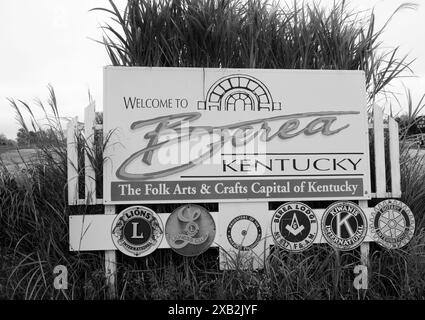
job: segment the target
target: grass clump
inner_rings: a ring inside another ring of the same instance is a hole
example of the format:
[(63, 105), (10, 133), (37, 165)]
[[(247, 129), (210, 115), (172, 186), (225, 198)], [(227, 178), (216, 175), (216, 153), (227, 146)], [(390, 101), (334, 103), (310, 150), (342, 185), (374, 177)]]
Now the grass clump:
[[(114, 3), (110, 0), (111, 8), (99, 8), (93, 9), (107, 12), (111, 17), (112, 22), (103, 24), (104, 33), (103, 42), (113, 66), (121, 66), (236, 68), (353, 70), (365, 70), (366, 82), (370, 101), (379, 93), (384, 93), (387, 86), (394, 80), (408, 71), (411, 63), (407, 56), (398, 57), (398, 48), (387, 50), (381, 50), (380, 37), (387, 24), (383, 28), (376, 30), (374, 14), (364, 15), (351, 11), (345, 1), (336, 2), (328, 9), (316, 3), (303, 2), (301, 6), (295, 0), (291, 6), (282, 1), (280, 5), (271, 1), (250, 0), (246, 1), (236, 0), (162, 0), (158, 1), (140, 0), (129, 0), (124, 11), (119, 10)], [(405, 4), (396, 9), (415, 8), (414, 4)]]

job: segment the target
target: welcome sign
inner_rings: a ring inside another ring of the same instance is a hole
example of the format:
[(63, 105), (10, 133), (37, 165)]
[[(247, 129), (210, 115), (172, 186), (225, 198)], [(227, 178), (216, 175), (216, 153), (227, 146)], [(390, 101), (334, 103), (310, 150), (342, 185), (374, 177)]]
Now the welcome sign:
[(214, 202), (314, 200), (370, 199), (370, 177), (368, 127), (366, 109), (366, 94), (364, 73), (360, 71), (333, 71), (234, 69), (106, 67), (104, 71), (104, 134), (111, 135), (105, 151), (104, 180), (104, 204), (171, 202)]

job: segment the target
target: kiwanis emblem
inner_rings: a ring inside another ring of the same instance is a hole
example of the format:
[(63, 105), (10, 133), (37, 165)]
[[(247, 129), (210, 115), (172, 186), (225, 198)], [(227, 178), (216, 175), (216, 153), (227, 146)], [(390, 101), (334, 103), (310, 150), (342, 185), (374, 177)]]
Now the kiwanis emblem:
[(148, 255), (157, 249), (161, 242), (163, 237), (163, 227), (162, 222), (158, 215), (152, 210), (148, 208), (140, 206), (135, 206), (126, 209), (116, 216), (112, 225), (112, 239), (117, 249), (127, 255), (134, 257), (142, 257)]
[(300, 252), (309, 248), (313, 243), (317, 235), (318, 229), (318, 223), (316, 215), (310, 207), (303, 203), (297, 202), (288, 202), (278, 208), (272, 217), (271, 230), (275, 243), (285, 250), (293, 252)]
[(367, 232), (367, 221), (364, 213), (359, 206), (351, 202), (341, 202), (337, 202), (329, 206), (324, 213), (322, 219), (322, 233), (328, 243), (336, 249), (346, 251), (353, 249), (360, 245), (365, 239)]
[(171, 248), (176, 252), (184, 256), (196, 256), (207, 250), (211, 245), (215, 238), (216, 229), (214, 221), (209, 212), (204, 208), (198, 205), (191, 205), (180, 206), (168, 218), (165, 229), (166, 239)]
[(236, 249), (242, 251), (248, 251), (252, 249), (257, 246), (261, 239), (262, 235), (262, 231), (261, 227), (259, 223), (254, 217), (247, 215), (242, 215), (233, 219), (228, 226), (227, 231), (227, 238), (230, 244)]
[(371, 221), (372, 226), (371, 230), (374, 240), (380, 245), (389, 249), (397, 249), (403, 247), (412, 239), (415, 229), (415, 220), (413, 214), (407, 205), (400, 201), (391, 199), (383, 201), (376, 205), (372, 214)]

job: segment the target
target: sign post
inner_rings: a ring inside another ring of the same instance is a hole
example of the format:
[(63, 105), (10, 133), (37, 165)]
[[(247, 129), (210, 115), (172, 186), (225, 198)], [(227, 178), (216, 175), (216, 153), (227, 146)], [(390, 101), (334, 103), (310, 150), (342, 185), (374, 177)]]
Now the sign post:
[[(117, 296), (117, 282), (116, 284), (117, 278), (116, 255), (116, 250), (105, 250), (105, 272), (108, 291), (107, 292), (109, 299), (115, 299)], [(105, 214), (115, 216), (116, 212), (116, 209), (114, 205), (105, 206)]]

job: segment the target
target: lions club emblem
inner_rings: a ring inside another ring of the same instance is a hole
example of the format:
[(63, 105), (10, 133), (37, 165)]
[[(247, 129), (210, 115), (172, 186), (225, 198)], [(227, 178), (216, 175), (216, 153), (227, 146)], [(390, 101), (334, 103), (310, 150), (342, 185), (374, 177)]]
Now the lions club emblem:
[(140, 257), (147, 256), (158, 248), (163, 238), (163, 225), (161, 220), (157, 214), (151, 209), (141, 206), (135, 206), (126, 209), (116, 216), (112, 225), (112, 239), (117, 249), (129, 256), (136, 257)]

